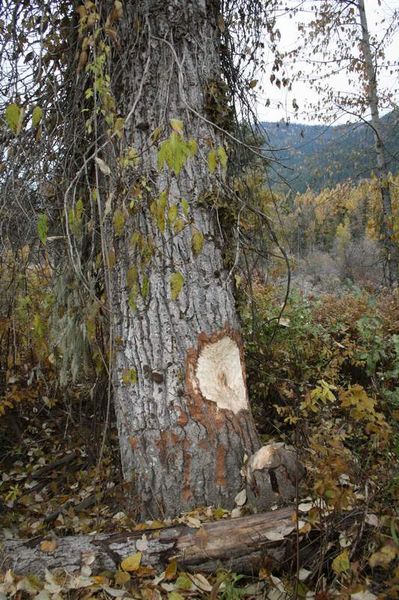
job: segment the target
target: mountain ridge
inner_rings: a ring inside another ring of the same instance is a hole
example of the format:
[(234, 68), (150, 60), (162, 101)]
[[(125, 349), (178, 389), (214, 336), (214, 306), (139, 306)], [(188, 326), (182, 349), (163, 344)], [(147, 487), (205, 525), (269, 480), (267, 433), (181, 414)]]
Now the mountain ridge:
[[(327, 187), (334, 187), (339, 183), (350, 179), (356, 182), (365, 178), (371, 177), (376, 165), (376, 159), (372, 128), (369, 123), (361, 122), (332, 126), (277, 122), (262, 122), (261, 127), (266, 140), (263, 148), (267, 154), (272, 151), (273, 163), (273, 168), (269, 172), (270, 183), (275, 188), (286, 190), (290, 189), (302, 193), (309, 188), (317, 192)], [(399, 110), (394, 110), (381, 118), (389, 170), (393, 173), (399, 172)]]

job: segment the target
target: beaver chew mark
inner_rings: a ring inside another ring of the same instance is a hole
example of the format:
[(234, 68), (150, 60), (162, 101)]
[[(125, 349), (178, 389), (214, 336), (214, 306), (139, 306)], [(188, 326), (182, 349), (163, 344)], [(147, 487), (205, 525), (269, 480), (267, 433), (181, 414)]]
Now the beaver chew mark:
[(198, 358), (196, 370), (196, 375), (201, 393), (206, 399), (216, 403), (218, 408), (231, 410), (235, 413), (248, 409), (246, 390), (243, 375), (239, 349), (237, 343), (230, 336), (225, 336), (216, 342), (208, 343), (202, 347)]

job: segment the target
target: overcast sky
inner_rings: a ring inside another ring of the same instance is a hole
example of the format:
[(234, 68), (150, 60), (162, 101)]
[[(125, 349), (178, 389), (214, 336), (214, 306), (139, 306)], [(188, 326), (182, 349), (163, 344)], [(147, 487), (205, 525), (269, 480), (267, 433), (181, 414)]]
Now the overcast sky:
[[(292, 92), (283, 87), (280, 91), (275, 85), (271, 85), (269, 79), (273, 62), (273, 57), (270, 53), (268, 67), (268, 72), (256, 88), (258, 104), (258, 117), (264, 121), (272, 121), (289, 120), (293, 122), (304, 122), (313, 123), (321, 121), (314, 115), (308, 115), (306, 109), (309, 103), (318, 99), (316, 93), (305, 80), (293, 84)], [(399, 11), (399, 0), (381, 0), (381, 7), (378, 0), (365, 0), (369, 28), (371, 32), (380, 36), (384, 34), (386, 26), (392, 16), (395, 9)], [(281, 39), (280, 50), (285, 51), (293, 49), (296, 45), (299, 36), (298, 29), (298, 20), (306, 21), (306, 15), (293, 19), (285, 15), (278, 18), (278, 27), (281, 33)], [(399, 30), (386, 50), (386, 58), (397, 63), (394, 75), (385, 75), (381, 81), (382, 87), (392, 90), (398, 83), (399, 49)], [(348, 91), (348, 84), (344, 73), (332, 79), (331, 83), (336, 90)], [(300, 68), (307, 73), (312, 74), (312, 69), (302, 62)], [(295, 99), (300, 108), (296, 114), (293, 108), (292, 103)], [(343, 115), (340, 122), (351, 120), (347, 115)], [(288, 0), (294, 6), (298, 5), (298, 0)], [(381, 18), (386, 18), (385, 24), (381, 24)], [(265, 106), (267, 100), (271, 101), (269, 107)], [(398, 106), (399, 100), (396, 96), (395, 101)]]

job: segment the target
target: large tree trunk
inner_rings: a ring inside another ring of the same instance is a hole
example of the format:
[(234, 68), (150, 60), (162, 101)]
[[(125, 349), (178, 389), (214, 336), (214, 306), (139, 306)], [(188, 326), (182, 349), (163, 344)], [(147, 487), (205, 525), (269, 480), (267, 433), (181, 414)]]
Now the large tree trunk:
[[(220, 72), (218, 27), (219, 4), (217, 0), (132, 0), (124, 4), (124, 14), (119, 27), (119, 53), (114, 58), (114, 93), (119, 102), (118, 110), (127, 117), (125, 130), (127, 146), (135, 146), (140, 164), (123, 171), (117, 192), (117, 215), (119, 220), (114, 241), (115, 257), (113, 301), (116, 370), (114, 394), (124, 476), (136, 481), (143, 516), (170, 516), (198, 505), (232, 506), (234, 497), (243, 488), (241, 471), (245, 455), (251, 455), (259, 446), (248, 402), (242, 348), (231, 282), (223, 259), (223, 241), (217, 217), (218, 179), (223, 177), (223, 150), (215, 173), (211, 174), (208, 165), (208, 152), (222, 148), (222, 139), (210, 122), (205, 107), (211, 103), (219, 106), (223, 89)], [(174, 140), (184, 144), (191, 140), (198, 142), (197, 152), (192, 144), (179, 174), (157, 160), (160, 145), (174, 129)], [(184, 134), (179, 123), (169, 123), (172, 118), (184, 122)]]
[(382, 223), (383, 242), (386, 255), (387, 271), (388, 284), (391, 286), (398, 283), (399, 275), (399, 250), (394, 239), (392, 202), (388, 176), (388, 170), (378, 106), (377, 75), (376, 70), (371, 51), (371, 45), (364, 0), (358, 0), (358, 8), (362, 33), (362, 42), (361, 46), (365, 65), (365, 77), (367, 97), (371, 115), (371, 123), (373, 130), (377, 163), (377, 174), (380, 186), (383, 218)]

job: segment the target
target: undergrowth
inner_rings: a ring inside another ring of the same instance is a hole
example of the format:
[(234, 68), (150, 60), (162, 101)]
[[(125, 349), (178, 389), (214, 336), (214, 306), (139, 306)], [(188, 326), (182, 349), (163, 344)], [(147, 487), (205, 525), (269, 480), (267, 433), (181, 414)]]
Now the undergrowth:
[[(296, 569), (287, 574), (266, 564), (250, 577), (221, 569), (208, 577), (185, 574), (172, 562), (161, 578), (145, 569), (131, 573), (123, 569), (91, 578), (86, 565), (83, 579), (61, 579), (49, 574), (44, 582), (32, 581), (7, 573), (0, 581), (0, 598), (101, 598), (116, 597), (178, 600), (195, 597), (232, 599), (257, 597), (279, 600), (292, 597), (325, 600), (334, 596), (364, 600), (396, 597), (399, 591), (399, 521), (397, 511), (399, 491), (398, 455), (399, 451), (399, 292), (374, 294), (356, 289), (334, 295), (308, 296), (292, 293), (282, 315), (280, 298), (274, 287), (254, 284), (254, 304), (244, 304), (241, 309), (247, 353), (247, 377), (254, 413), (263, 441), (278, 440), (294, 446), (306, 467), (306, 479), (299, 485), (297, 537), (304, 550)], [(0, 527), (2, 538), (42, 536), (51, 543), (53, 537), (97, 531), (111, 532), (144, 528), (138, 521), (131, 487), (122, 481), (119, 466), (117, 436), (112, 417), (104, 435), (107, 398), (98, 391), (104, 388), (94, 361), (91, 375), (64, 388), (59, 385), (60, 344), (52, 343), (48, 334), (54, 312), (50, 265), (30, 267), (27, 257), (23, 271), (11, 257), (2, 263), (1, 344), (2, 385), (0, 401)], [(178, 523), (201, 524), (209, 520), (229, 518), (228, 510), (207, 507), (181, 517)], [(171, 523), (156, 522), (145, 527), (164, 527)]]
[(399, 582), (398, 556), (399, 550), (397, 531), (398, 526), (399, 468), (399, 405), (399, 290), (374, 294), (359, 289), (339, 290), (339, 295), (306, 296), (293, 291), (281, 316), (281, 301), (275, 288), (258, 284), (254, 292), (255, 311), (244, 307), (243, 314), (246, 340), (249, 393), (264, 440), (282, 438), (296, 447), (307, 469), (303, 490), (312, 506), (308, 512), (303, 534), (312, 527), (324, 528), (325, 513), (319, 507), (323, 507), (329, 515), (358, 511), (355, 523), (349, 530), (337, 531), (338, 542), (334, 548), (331, 537), (314, 557), (313, 571), (307, 582), (311, 589), (336, 594), (338, 580), (341, 595), (348, 597), (363, 591), (383, 597), (396, 596)]

